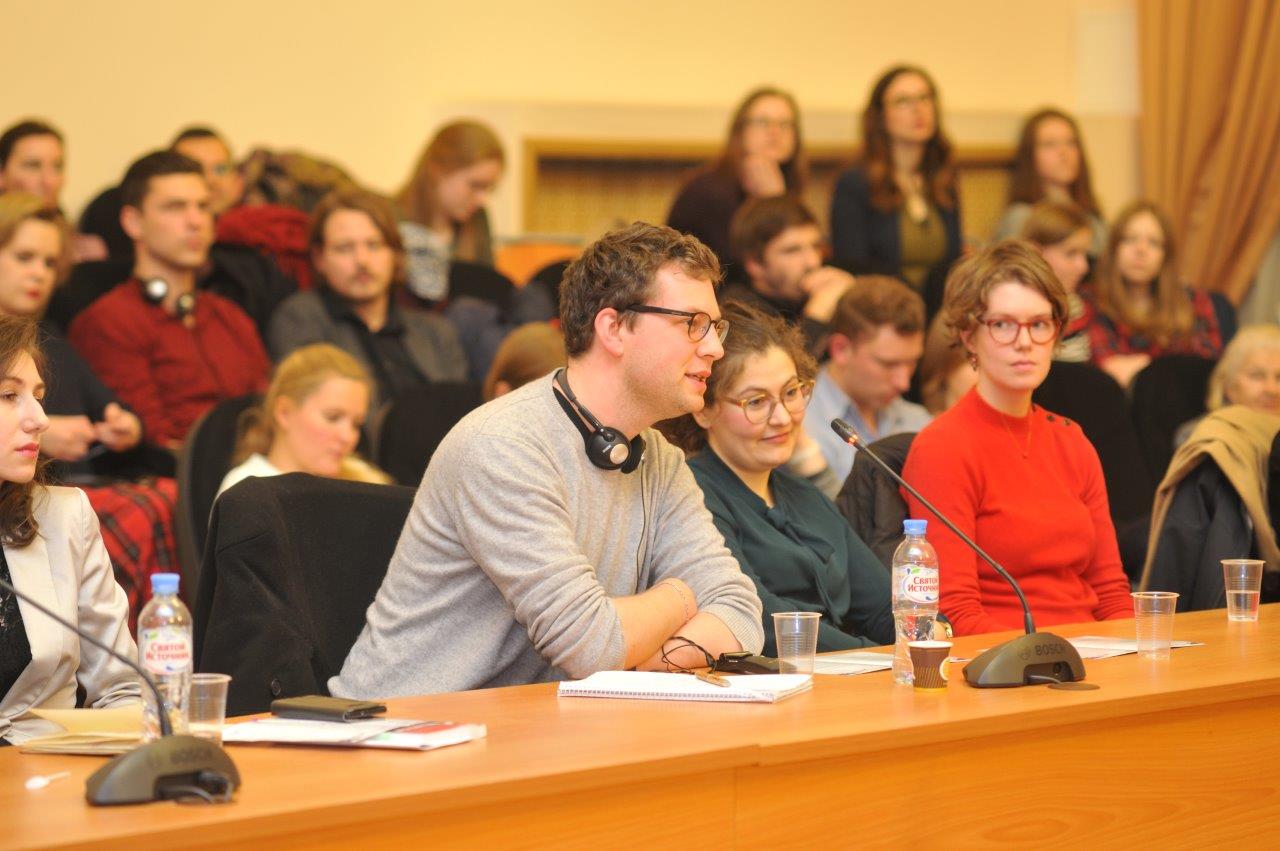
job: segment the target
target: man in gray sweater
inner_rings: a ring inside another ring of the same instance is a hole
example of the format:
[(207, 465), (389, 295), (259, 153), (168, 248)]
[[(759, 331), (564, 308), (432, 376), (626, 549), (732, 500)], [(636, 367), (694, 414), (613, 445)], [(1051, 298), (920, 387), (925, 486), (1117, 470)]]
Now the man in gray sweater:
[(726, 329), (714, 295), (721, 271), (713, 253), (695, 239), (664, 228), (639, 223), (604, 236), (568, 269), (561, 290), (561, 316), (569, 358), (567, 369), (524, 386), (467, 415), (443, 440), (426, 472), (385, 578), (359, 637), (329, 689), (335, 695), (370, 699), (583, 677), (595, 671), (636, 667), (656, 670), (705, 664), (704, 652), (759, 651), (763, 642), (760, 601), (716, 530), (682, 454), (651, 427), (655, 422), (703, 408), (705, 385)]

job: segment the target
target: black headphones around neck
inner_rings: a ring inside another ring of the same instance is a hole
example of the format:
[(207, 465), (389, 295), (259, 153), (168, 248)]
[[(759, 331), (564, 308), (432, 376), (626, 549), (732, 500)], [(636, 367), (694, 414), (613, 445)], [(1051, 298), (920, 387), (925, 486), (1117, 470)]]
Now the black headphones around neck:
[(561, 407), (583, 437), (587, 457), (596, 467), (607, 470), (620, 470), (623, 474), (631, 473), (639, 467), (645, 450), (645, 442), (639, 434), (629, 442), (619, 430), (601, 424), (595, 417), (575, 396), (569, 385), (566, 371), (560, 368), (553, 378), (553, 393)]
[[(169, 292), (169, 284), (165, 279), (158, 277), (153, 277), (142, 281), (142, 291), (145, 299), (150, 303), (157, 306), (162, 305)], [(194, 312), (196, 300), (195, 292), (188, 292), (179, 296), (175, 302), (174, 315), (179, 319), (183, 319)]]

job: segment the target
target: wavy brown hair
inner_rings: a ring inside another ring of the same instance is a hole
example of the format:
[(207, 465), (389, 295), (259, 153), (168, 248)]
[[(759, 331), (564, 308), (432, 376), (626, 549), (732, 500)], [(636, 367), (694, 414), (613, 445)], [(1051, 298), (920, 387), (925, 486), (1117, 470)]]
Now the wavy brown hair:
[(801, 194), (808, 177), (808, 163), (804, 150), (799, 107), (793, 95), (783, 90), (772, 87), (760, 87), (747, 94), (735, 110), (730, 122), (725, 148), (711, 168), (740, 182), (740, 167), (745, 154), (743, 147), (743, 138), (749, 113), (754, 104), (765, 97), (776, 97), (785, 101), (791, 110), (794, 124), (795, 149), (790, 159), (780, 164), (788, 193)]
[(1052, 316), (1059, 334), (1065, 326), (1068, 313), (1066, 291), (1038, 251), (1028, 241), (1006, 238), (967, 256), (953, 266), (946, 280), (941, 316), (949, 333), (961, 341), (980, 324), (987, 309), (988, 295), (993, 288), (1003, 283), (1016, 282), (1040, 294), (1050, 303)]
[(1041, 123), (1052, 118), (1060, 119), (1069, 125), (1074, 136), (1079, 154), (1079, 169), (1076, 179), (1069, 188), (1070, 199), (1084, 211), (1100, 217), (1100, 210), (1093, 191), (1088, 161), (1078, 124), (1072, 116), (1056, 108), (1044, 108), (1029, 116), (1023, 126), (1016, 151), (1009, 198), (1010, 203), (1019, 203), (1035, 204), (1045, 198), (1046, 190), (1042, 180), (1035, 167), (1036, 136)]
[[(39, 531), (33, 508), (35, 491), (45, 481), (46, 463), (43, 459), (37, 464), (35, 476), (27, 482), (0, 481), (0, 543), (20, 547), (31, 543)], [(40, 344), (38, 325), (29, 319), (0, 315), (0, 376), (8, 375), (22, 354), (30, 355), (42, 377), (45, 373), (45, 362)]]
[[(1106, 246), (1093, 287), (1096, 304), (1099, 311), (1118, 324), (1123, 324), (1133, 331), (1148, 336), (1159, 345), (1166, 346), (1190, 334), (1194, 321), (1193, 304), (1177, 273), (1175, 246), (1171, 221), (1153, 201), (1139, 200), (1128, 205), (1118, 214), (1110, 230)], [(1145, 315), (1139, 314), (1130, 301), (1126, 282), (1122, 279), (1116, 264), (1116, 256), (1126, 230), (1132, 220), (1143, 213), (1150, 213), (1158, 223), (1164, 238), (1164, 261), (1152, 285), (1152, 309)]]
[[(724, 343), (724, 356), (713, 363), (711, 374), (707, 380), (704, 396), (708, 408), (719, 400), (724, 388), (733, 383), (742, 372), (749, 357), (763, 355), (773, 348), (779, 348), (792, 359), (800, 380), (812, 380), (817, 374), (817, 362), (807, 350), (803, 334), (797, 326), (788, 324), (785, 320), (746, 303), (731, 300), (723, 305), (722, 316), (729, 321), (731, 330)], [(701, 451), (707, 444), (706, 432), (690, 413), (657, 424), (659, 429), (669, 441), (690, 453)]]
[(957, 176), (952, 160), (952, 145), (942, 128), (942, 112), (937, 87), (927, 72), (916, 66), (900, 65), (887, 70), (873, 86), (861, 119), (863, 146), (862, 162), (870, 187), (872, 205), (882, 212), (891, 213), (900, 209), (904, 202), (903, 194), (896, 181), (891, 142), (885, 118), (885, 95), (888, 88), (900, 75), (911, 73), (922, 77), (929, 87), (935, 109), (935, 132), (926, 144), (920, 167), (925, 184), (925, 193), (938, 207), (949, 210), (954, 209), (958, 202)]

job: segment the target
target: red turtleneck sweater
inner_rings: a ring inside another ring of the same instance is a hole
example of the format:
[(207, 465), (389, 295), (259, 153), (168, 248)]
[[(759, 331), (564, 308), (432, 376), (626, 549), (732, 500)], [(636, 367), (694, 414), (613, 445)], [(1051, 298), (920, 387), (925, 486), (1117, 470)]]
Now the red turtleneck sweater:
[[(1077, 424), (1035, 406), (1027, 417), (1011, 417), (996, 411), (973, 390), (919, 433), (912, 444), (903, 472), (904, 478), (1014, 576), (1024, 590), (1038, 629), (1055, 624), (1132, 617), (1128, 583), (1122, 569), (1098, 455)], [(1022, 610), (1012, 589), (994, 571), (905, 491), (911, 517), (930, 520), (927, 537), (938, 552), (940, 567), (940, 609), (951, 621), (956, 634), (963, 635), (1021, 628)]]

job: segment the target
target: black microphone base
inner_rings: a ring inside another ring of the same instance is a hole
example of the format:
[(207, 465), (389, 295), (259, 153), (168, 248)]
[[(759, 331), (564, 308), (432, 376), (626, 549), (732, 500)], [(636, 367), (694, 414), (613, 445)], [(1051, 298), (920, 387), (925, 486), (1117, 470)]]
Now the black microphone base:
[(209, 740), (187, 735), (170, 735), (136, 748), (112, 759), (92, 774), (86, 781), (86, 799), (93, 805), (112, 805), (191, 797), (212, 801), (229, 799), (230, 795), (240, 784), (240, 776), (233, 762), (223, 749)]
[(964, 678), (969, 685), (980, 688), (1002, 688), (1054, 682), (1070, 682), (1083, 680), (1085, 676), (1083, 662), (1077, 650), (1065, 639), (1051, 633), (1036, 632), (1018, 637), (983, 652), (964, 667)]

